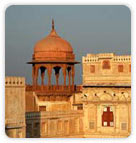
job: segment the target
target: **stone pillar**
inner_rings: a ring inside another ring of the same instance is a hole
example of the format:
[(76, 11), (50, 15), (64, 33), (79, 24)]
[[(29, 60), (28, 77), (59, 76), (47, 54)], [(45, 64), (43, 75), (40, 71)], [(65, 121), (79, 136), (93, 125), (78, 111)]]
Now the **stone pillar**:
[(72, 65), (72, 87), (74, 90), (74, 83), (75, 71), (74, 65)]
[(115, 115), (115, 125), (116, 133), (119, 134), (120, 130), (120, 124), (119, 117), (120, 119), (119, 114), (120, 114), (119, 111), (119, 106), (120, 105), (116, 104), (115, 109), (116, 111), (114, 117)]
[(36, 66), (32, 65), (32, 84), (34, 87), (35, 83), (35, 75), (34, 77), (35, 73), (35, 67)]
[(59, 73), (60, 67), (56, 67), (54, 68), (55, 70), (56, 82), (57, 87), (59, 84)]
[(56, 79), (56, 84), (58, 87), (59, 83), (59, 73), (57, 73), (56, 75), (55, 73)]
[(48, 75), (48, 86), (51, 86), (51, 81), (52, 69), (51, 64), (50, 67), (49, 65), (47, 69)]
[[(103, 110), (101, 109), (101, 105), (99, 104), (97, 104), (97, 132), (101, 133), (99, 132), (101, 132), (102, 120), (102, 116)], [(101, 110), (102, 110), (102, 111), (101, 112)]]
[(127, 104), (128, 108), (128, 132), (130, 135), (131, 129), (131, 104), (129, 103)]
[(38, 83), (38, 75), (39, 69), (40, 68), (36, 67), (35, 72), (35, 84), (37, 87)]
[(71, 69), (68, 69), (68, 73), (69, 81), (69, 88), (70, 90), (71, 82)]
[(63, 72), (64, 82), (64, 86), (66, 86), (66, 65), (64, 65), (63, 68)]
[(97, 102), (95, 105), (95, 120), (96, 118), (95, 125), (95, 132), (97, 132), (97, 119), (98, 121), (97, 117), (98, 119), (97, 114)]

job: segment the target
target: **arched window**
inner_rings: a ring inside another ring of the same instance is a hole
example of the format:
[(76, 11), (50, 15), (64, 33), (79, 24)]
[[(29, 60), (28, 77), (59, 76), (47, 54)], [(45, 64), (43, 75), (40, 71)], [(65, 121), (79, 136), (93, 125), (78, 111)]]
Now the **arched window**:
[(103, 63), (102, 68), (105, 69), (110, 69), (110, 61), (107, 60), (103, 61)]
[(103, 113), (102, 116), (102, 126), (106, 127), (110, 127), (111, 126), (112, 127), (114, 122), (114, 118), (112, 108), (110, 107), (104, 107)]

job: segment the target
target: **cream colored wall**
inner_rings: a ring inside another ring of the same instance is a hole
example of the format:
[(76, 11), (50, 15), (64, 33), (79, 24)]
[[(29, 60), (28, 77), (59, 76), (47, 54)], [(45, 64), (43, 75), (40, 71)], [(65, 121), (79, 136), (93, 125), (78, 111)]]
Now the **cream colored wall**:
[[(9, 137), (25, 137), (25, 78), (23, 77), (6, 77), (5, 82), (5, 126), (9, 127), (7, 128), (11, 128), (13, 129), (6, 129), (6, 132)], [(14, 129), (11, 127), (15, 127), (15, 129)], [(19, 127), (21, 129), (16, 129)]]
[(69, 102), (59, 101), (61, 102), (57, 101), (51, 101), (53, 102), (49, 101), (51, 102), (43, 101), (39, 101), (38, 104), (38, 106), (46, 106), (46, 111), (67, 111), (71, 109), (71, 105)]
[[(131, 56), (128, 55), (124, 56), (118, 56), (112, 53), (107, 53), (103, 54), (95, 54), (97, 55), (91, 54), (87, 54), (87, 56), (82, 58), (83, 70), (83, 85), (130, 85), (131, 81), (131, 72), (129, 70), (129, 66), (131, 63)], [(110, 61), (111, 68), (109, 69), (104, 69), (102, 68), (102, 64), (104, 60), (106, 60)], [(124, 69), (122, 73), (118, 72), (118, 65), (123, 65), (124, 67)], [(90, 65), (95, 65), (95, 73), (91, 73), (90, 70)], [(119, 81), (121, 82), (118, 82)]]
[[(78, 96), (78, 92), (76, 95), (77, 103), (83, 103), (84, 119), (83, 117), (84, 127), (84, 133), (85, 137), (126, 137), (130, 135), (131, 129), (131, 88), (126, 88), (120, 87), (116, 88), (100, 87), (84, 87), (82, 92), (82, 96), (79, 94)], [(108, 106), (112, 107), (113, 112), (114, 116), (114, 126), (112, 127), (103, 127), (102, 124), (102, 118), (103, 110), (105, 106)], [(121, 128), (121, 124), (126, 122), (127, 126), (126, 130), (122, 130)], [(92, 123), (94, 124), (94, 128), (90, 129), (89, 124)], [(87, 97), (84, 97), (84, 95), (87, 95)], [(116, 96), (113, 95), (115, 94)], [(105, 92), (106, 90), (106, 94)]]
[[(83, 112), (81, 111), (66, 111), (68, 112), (60, 111), (56, 111), (52, 112), (30, 112), (26, 114), (27, 122), (27, 126), (29, 123), (30, 127), (30, 128), (26, 131), (30, 133), (29, 136), (30, 137), (36, 137), (35, 134), (42, 138), (46, 137), (83, 137)], [(39, 123), (39, 128), (36, 128), (35, 125), (37, 123)]]

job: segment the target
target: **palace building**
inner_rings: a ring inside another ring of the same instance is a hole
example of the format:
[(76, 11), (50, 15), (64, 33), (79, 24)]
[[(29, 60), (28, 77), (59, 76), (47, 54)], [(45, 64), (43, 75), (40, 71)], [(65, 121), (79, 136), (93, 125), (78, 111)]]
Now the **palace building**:
[[(49, 138), (53, 137), (72, 138), (102, 138), (129, 137), (131, 130), (131, 56), (127, 55), (116, 55), (112, 53), (88, 54), (84, 57), (82, 57), (83, 77), (83, 81), (81, 85), (75, 85), (74, 80), (75, 74), (75, 66), (80, 63), (75, 60), (75, 55), (72, 47), (70, 43), (59, 36), (55, 29), (54, 22), (52, 19), (52, 28), (50, 33), (44, 38), (36, 43), (34, 47), (34, 51), (32, 55), (32, 60), (28, 64), (32, 65), (32, 85), (25, 85), (25, 91), (24, 91), (21, 84), (15, 88), (11, 86), (12, 90), (16, 91), (17, 98), (13, 99), (17, 105), (23, 102), (23, 107), (25, 107), (25, 112), (24, 114), (19, 107), (17, 112), (19, 112), (25, 115), (25, 120), (22, 125), (26, 125), (26, 138)], [(7, 119), (6, 128), (12, 128), (12, 123), (11, 125)], [(6, 87), (6, 96), (10, 94), (9, 89)], [(6, 104), (12, 106), (8, 100), (11, 100), (9, 95)], [(14, 117), (6, 116), (6, 119)], [(13, 108), (5, 110), (11, 111), (11, 109), (16, 110)], [(20, 136), (11, 136), (14, 137), (22, 137)], [(55, 84), (51, 82), (55, 80)], [(17, 91), (20, 90), (19, 94)]]
[(84, 119), (84, 137), (126, 137), (130, 135), (131, 129), (131, 57), (127, 55), (119, 56), (112, 53), (104, 53), (102, 54), (87, 54), (87, 56), (82, 58), (83, 70), (83, 79), (82, 92), (80, 95), (76, 94), (76, 100), (79, 105), (83, 104)]
[[(52, 21), (52, 29), (49, 35), (36, 43), (34, 47), (34, 52), (32, 56), (32, 61), (27, 63), (32, 65), (32, 73), (33, 85), (27, 85), (26, 90), (26, 112), (27, 110), (26, 117), (26, 133), (27, 137), (77, 137), (83, 135), (83, 119), (82, 121), (83, 115), (82, 111), (77, 112), (72, 109), (72, 105), (74, 101), (74, 93), (81, 91), (74, 83), (75, 69), (74, 65), (80, 63), (75, 60), (75, 56), (72, 47), (69, 42), (63, 39), (56, 33), (54, 25), (54, 21)], [(59, 84), (60, 72), (62, 72), (63, 84)], [(55, 74), (55, 80), (56, 82), (54, 86), (52, 83), (52, 74)], [(41, 78), (41, 82), (42, 83), (38, 84), (38, 78)], [(66, 80), (68, 77), (68, 85)], [(45, 80), (47, 80), (47, 84), (45, 84)], [(82, 127), (82, 130), (78, 129)], [(45, 72), (47, 73), (45, 77)]]

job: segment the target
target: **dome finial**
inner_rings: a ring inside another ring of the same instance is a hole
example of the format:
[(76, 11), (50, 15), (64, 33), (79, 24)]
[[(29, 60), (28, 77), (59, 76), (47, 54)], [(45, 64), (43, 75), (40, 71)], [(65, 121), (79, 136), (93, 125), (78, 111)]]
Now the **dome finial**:
[(54, 30), (54, 19), (52, 19), (52, 30)]

